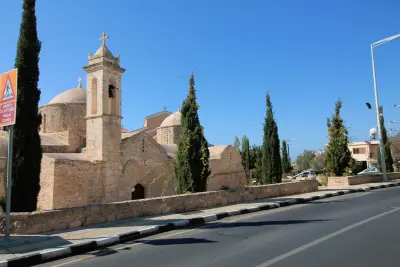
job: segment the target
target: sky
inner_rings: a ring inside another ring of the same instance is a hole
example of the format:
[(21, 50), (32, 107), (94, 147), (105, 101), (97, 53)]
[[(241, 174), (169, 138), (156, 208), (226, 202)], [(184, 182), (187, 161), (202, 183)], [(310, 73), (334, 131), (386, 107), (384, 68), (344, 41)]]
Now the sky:
[[(172, 112), (177, 111), (186, 96), (191, 72), (195, 74), (200, 120), (209, 144), (233, 144), (234, 137), (248, 136), (251, 144), (262, 144), (264, 116), (266, 112), (265, 95), (270, 93), (280, 138), (290, 140), (290, 152), (293, 159), (305, 149), (320, 150), (328, 142), (326, 120), (333, 113), (335, 101), (340, 97), (343, 102), (342, 116), (349, 129), (351, 140), (362, 141), (367, 138), (369, 129), (377, 125), (375, 111), (366, 109), (365, 102), (370, 102), (375, 108), (370, 49), (370, 43), (400, 33), (400, 0), (278, 0), (114, 0), (67, 0), (47, 1), (37, 1), (38, 36), (42, 43), (39, 86), (42, 91), (40, 105), (46, 104), (59, 93), (77, 87), (78, 76), (82, 76), (86, 85), (86, 77), (82, 67), (88, 64), (88, 53), (94, 53), (101, 45), (99, 39), (104, 31), (108, 36), (107, 45), (114, 55), (121, 55), (121, 67), (127, 68), (122, 80), (122, 111), (124, 127), (132, 130), (142, 127), (145, 116), (167, 109)], [(384, 106), (384, 113), (387, 128), (390, 120), (394, 120), (393, 128), (400, 128), (400, 109), (394, 108), (394, 104), (400, 104), (400, 39), (376, 48), (375, 53), (380, 103)], [(22, 0), (4, 1), (0, 18), (3, 33), (0, 45), (0, 74), (13, 68), (21, 18)]]

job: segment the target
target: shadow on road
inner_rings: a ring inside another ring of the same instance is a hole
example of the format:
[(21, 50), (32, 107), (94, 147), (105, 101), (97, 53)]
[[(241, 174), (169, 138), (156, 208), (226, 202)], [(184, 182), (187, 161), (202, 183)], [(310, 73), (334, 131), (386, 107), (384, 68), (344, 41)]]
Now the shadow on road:
[(219, 223), (211, 224), (211, 223), (207, 225), (207, 228), (212, 228), (210, 229), (217, 228), (222, 228), (243, 227), (255, 227), (259, 226), (280, 225), (287, 225), (300, 224), (309, 223), (320, 222), (333, 221), (329, 219), (326, 219), (328, 220), (322, 219), (320, 220), (292, 220), (272, 221), (267, 221), (247, 222), (243, 222), (223, 223)]
[[(207, 240), (209, 239), (195, 238), (171, 238), (173, 239), (169, 239), (147, 240), (140, 240), (134, 241), (130, 244), (138, 243), (136, 244), (145, 244), (158, 246), (171, 245), (197, 244), (199, 244), (214, 243), (218, 241)], [(99, 251), (91, 254), (97, 257), (105, 256), (117, 253), (122, 250), (120, 249), (106, 248)], [(129, 246), (122, 249), (123, 250), (127, 251), (132, 249)]]
[(151, 245), (175, 245), (190, 244), (209, 243), (214, 243), (217, 241), (207, 240), (209, 239), (195, 238), (175, 238), (171, 239), (167, 239), (149, 240), (145, 240), (135, 241), (138, 243), (143, 243)]
[(330, 201), (324, 201), (318, 200), (320, 201), (312, 201), (304, 203), (305, 204), (322, 204), (337, 203), (345, 203), (345, 201), (338, 201), (334, 200)]

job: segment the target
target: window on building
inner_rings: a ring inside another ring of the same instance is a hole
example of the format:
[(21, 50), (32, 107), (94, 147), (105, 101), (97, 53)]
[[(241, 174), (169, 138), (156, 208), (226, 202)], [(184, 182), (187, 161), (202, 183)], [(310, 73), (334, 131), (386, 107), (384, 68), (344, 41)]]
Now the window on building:
[(164, 140), (165, 138), (165, 144), (169, 144), (169, 138), (168, 134), (166, 134)]
[(145, 150), (145, 143), (143, 138), (142, 140), (141, 145), (141, 149), (143, 153)]
[(353, 154), (365, 154), (366, 153), (366, 149), (364, 148), (353, 148)]

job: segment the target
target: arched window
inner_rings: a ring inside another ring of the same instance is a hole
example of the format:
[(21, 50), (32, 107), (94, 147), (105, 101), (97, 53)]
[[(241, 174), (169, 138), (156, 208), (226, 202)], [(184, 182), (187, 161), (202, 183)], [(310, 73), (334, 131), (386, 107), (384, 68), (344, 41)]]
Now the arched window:
[(143, 153), (145, 150), (145, 143), (144, 139), (142, 139), (141, 144), (141, 149)]
[(91, 108), (91, 114), (97, 114), (97, 102), (98, 98), (97, 89), (97, 79), (95, 78), (93, 78), (91, 82), (91, 99), (92, 97), (91, 103), (92, 107)]

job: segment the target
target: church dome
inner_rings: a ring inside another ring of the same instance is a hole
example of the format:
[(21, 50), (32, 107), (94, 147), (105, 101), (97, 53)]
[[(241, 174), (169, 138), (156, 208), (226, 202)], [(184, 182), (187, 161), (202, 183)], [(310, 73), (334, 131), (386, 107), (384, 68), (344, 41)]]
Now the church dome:
[(181, 113), (182, 112), (178, 111), (169, 116), (161, 123), (160, 127), (164, 127), (179, 126), (181, 125)]
[(115, 58), (114, 57), (111, 51), (104, 45), (103, 45), (96, 51), (95, 56), (102, 56), (111, 58)]
[(49, 103), (50, 104), (56, 104), (75, 103), (80, 103), (85, 104), (86, 102), (86, 90), (82, 88), (75, 88), (70, 90), (69, 90), (62, 93), (54, 97)]

